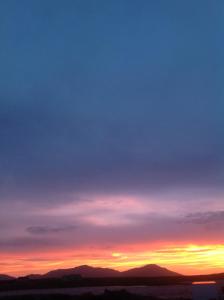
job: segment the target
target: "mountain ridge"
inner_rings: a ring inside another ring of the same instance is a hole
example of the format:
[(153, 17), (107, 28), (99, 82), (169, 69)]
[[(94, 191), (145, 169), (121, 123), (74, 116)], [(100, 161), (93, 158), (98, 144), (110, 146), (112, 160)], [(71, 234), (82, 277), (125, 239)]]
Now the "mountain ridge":
[(133, 268), (126, 271), (119, 271), (109, 268), (93, 267), (86, 265), (82, 265), (77, 267), (65, 269), (59, 269), (50, 271), (42, 276), (42, 278), (60, 278), (66, 276), (75, 275), (79, 275), (83, 277), (90, 277), (94, 278), (99, 277), (158, 277), (165, 276), (163, 277), (178, 276), (182, 275), (172, 271), (154, 264), (149, 264), (144, 266), (136, 268)]
[[(138, 267), (130, 269), (126, 271), (122, 272), (123, 276), (127, 277), (157, 277), (168, 276), (166, 277), (175, 276), (180, 276), (181, 274), (174, 272), (166, 268), (159, 266), (155, 264), (150, 264), (142, 267)], [(149, 275), (150, 273), (150, 276)]]
[(47, 278), (52, 278), (52, 276), (55, 278), (59, 278), (64, 276), (73, 275), (80, 275), (83, 277), (117, 277), (118, 274), (120, 274), (120, 272), (116, 270), (108, 268), (94, 267), (93, 267), (86, 265), (80, 265), (82, 266), (74, 267), (75, 268), (62, 269), (54, 270), (50, 271), (42, 276), (42, 277)]
[[(63, 269), (58, 269), (52, 270), (46, 273), (41, 275), (37, 274), (29, 274), (23, 277), (17, 277), (20, 278), (32, 279), (53, 278), (62, 278), (68, 276), (78, 275), (84, 278), (96, 278), (105, 277), (109, 278), (118, 277), (162, 277), (181, 276), (181, 274), (172, 271), (155, 264), (150, 264), (140, 267), (132, 268), (128, 270), (124, 271), (119, 271), (111, 268), (101, 267), (94, 267), (87, 265), (81, 265), (76, 267)], [(0, 280), (12, 280), (17, 278), (4, 274), (0, 274)]]
[(0, 274), (0, 281), (12, 280), (16, 278), (15, 277), (8, 275), (4, 274)]

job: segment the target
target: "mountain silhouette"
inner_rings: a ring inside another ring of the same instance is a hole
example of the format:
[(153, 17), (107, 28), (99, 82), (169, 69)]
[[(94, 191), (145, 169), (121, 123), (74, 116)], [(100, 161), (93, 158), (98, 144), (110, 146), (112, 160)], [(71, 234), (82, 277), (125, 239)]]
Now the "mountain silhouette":
[(51, 271), (42, 276), (44, 278), (61, 278), (65, 276), (72, 275), (79, 275), (83, 277), (95, 278), (98, 277), (145, 277), (176, 276), (181, 275), (167, 269), (154, 264), (150, 264), (142, 267), (130, 269), (131, 270), (121, 272), (119, 271), (108, 268), (101, 268), (97, 267), (97, 268), (86, 265), (83, 265), (78, 267), (66, 269), (60, 269)]
[(83, 265), (78, 267), (68, 269), (64, 269), (54, 270), (49, 272), (44, 275), (43, 276), (43, 277), (48, 278), (59, 278), (70, 275), (80, 275), (83, 277), (88, 277), (92, 278), (99, 277), (118, 277), (120, 274), (120, 272), (112, 269), (106, 268), (95, 268), (87, 265)]
[(2, 274), (0, 274), (0, 281), (11, 280), (16, 278), (13, 277), (8, 275)]
[(181, 275), (177, 273), (169, 270), (165, 268), (159, 266), (155, 264), (151, 264), (141, 267), (135, 268), (122, 272), (122, 276), (129, 277), (157, 277), (173, 276), (177, 276)]

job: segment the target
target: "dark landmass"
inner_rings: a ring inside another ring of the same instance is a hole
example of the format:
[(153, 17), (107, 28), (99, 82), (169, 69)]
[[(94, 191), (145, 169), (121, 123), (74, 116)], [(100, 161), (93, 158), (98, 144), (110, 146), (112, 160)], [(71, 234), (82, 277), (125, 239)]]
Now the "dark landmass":
[(42, 289), (61, 288), (86, 287), (92, 287), (115, 286), (152, 286), (173, 285), (177, 285), (190, 284), (195, 281), (210, 281), (224, 279), (224, 273), (220, 274), (204, 275), (193, 276), (189, 276), (151, 277), (122, 277), (84, 278), (80, 276), (74, 276), (70, 277), (66, 276), (62, 278), (51, 278), (29, 279), (29, 277), (25, 277), (17, 279), (5, 281), (0, 281), (0, 292), (4, 291)]
[[(34, 294), (36, 295), (9, 296), (1, 298), (3, 300), (157, 300), (161, 299), (153, 296), (143, 296), (130, 293), (124, 290), (117, 291), (113, 291), (105, 290), (105, 292), (101, 295), (95, 295), (91, 293), (87, 293), (82, 295), (78, 295), (73, 296), (69, 295), (51, 294), (47, 295), (42, 295)], [(187, 299), (179, 298), (182, 300), (189, 300)], [(177, 298), (174, 300), (178, 300)], [(169, 300), (168, 297), (167, 300)]]
[(11, 276), (5, 275), (0, 275), (0, 281), (11, 280), (15, 280), (24, 281), (29, 280), (58, 278), (65, 279), (65, 276), (69, 280), (74, 279), (78, 279), (79, 277), (86, 278), (115, 278), (126, 277), (124, 278), (131, 277), (161, 277), (180, 276), (180, 274), (174, 272), (167, 269), (154, 264), (150, 264), (145, 266), (137, 268), (129, 269), (131, 270), (121, 272), (113, 269), (107, 268), (93, 267), (86, 265), (84, 265), (72, 268), (64, 269), (53, 270), (47, 273), (42, 275), (38, 274), (30, 274), (26, 276), (16, 278)]
[(154, 264), (150, 264), (143, 267), (134, 268), (127, 271), (122, 272), (122, 276), (125, 277), (150, 277), (173, 276), (180, 276), (180, 274), (174, 272), (167, 269)]
[(38, 279), (42, 278), (42, 275), (40, 274), (30, 274), (24, 277), (20, 277), (20, 279), (24, 278), (33, 279)]
[(117, 277), (121, 275), (121, 272), (112, 269), (106, 268), (96, 268), (86, 265), (82, 265), (84, 266), (74, 267), (76, 268), (63, 269), (55, 270), (51, 271), (44, 275), (43, 274), (43, 278), (61, 278), (65, 276), (72, 275), (80, 275), (83, 277), (89, 277), (93, 278), (98, 277)]
[(2, 274), (0, 274), (0, 281), (6, 281), (4, 280), (8, 281), (6, 280), (12, 280), (16, 278), (8, 275)]
[[(174, 272), (167, 269), (154, 264), (150, 264), (145, 266), (137, 268), (129, 269), (131, 270), (121, 272), (119, 271), (108, 268), (100, 268), (92, 267), (87, 265), (83, 265), (78, 267), (65, 269), (60, 269), (51, 271), (45, 274), (40, 277), (38, 274), (39, 278), (61, 278), (65, 276), (75, 275), (79, 275), (86, 278), (95, 278), (110, 277), (108, 278), (117, 277), (148, 277), (175, 276), (180, 276), (180, 274)], [(29, 277), (33, 275), (28, 275)]]
[(23, 277), (15, 278), (5, 275), (0, 275), (0, 291), (30, 290), (47, 289), (63, 288), (86, 287), (123, 286), (144, 286), (177, 285), (190, 284), (195, 281), (210, 281), (224, 279), (224, 273), (207, 275), (184, 276), (163, 268), (156, 265), (148, 265), (143, 267), (131, 269), (127, 271), (121, 272), (112, 269), (104, 268), (95, 268), (88, 266), (81, 266), (74, 268), (51, 271), (44, 275), (33, 274)]

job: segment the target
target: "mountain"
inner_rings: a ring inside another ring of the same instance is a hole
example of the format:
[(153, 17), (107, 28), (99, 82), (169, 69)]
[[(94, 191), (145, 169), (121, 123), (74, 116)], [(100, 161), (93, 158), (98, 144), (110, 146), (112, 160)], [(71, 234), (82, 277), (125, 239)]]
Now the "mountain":
[(28, 275), (19, 277), (16, 279), (23, 280), (30, 280), (41, 279), (43, 276), (39, 274), (30, 274)]
[(43, 276), (43, 277), (48, 278), (59, 278), (70, 275), (80, 275), (83, 277), (88, 277), (92, 278), (99, 277), (118, 277), (120, 274), (120, 272), (112, 269), (106, 268), (96, 268), (85, 265), (84, 265), (77, 267), (68, 269), (64, 269), (54, 270), (49, 272), (44, 275)]
[(180, 275), (180, 274), (173, 272), (165, 268), (163, 268), (157, 265), (152, 264), (142, 267), (136, 268), (128, 270), (129, 271), (120, 272), (112, 269), (106, 268), (97, 268), (85, 265), (73, 268), (67, 269), (60, 269), (51, 271), (42, 276), (44, 278), (61, 278), (65, 276), (72, 275), (80, 275), (83, 277), (95, 278), (98, 277), (149, 277), (176, 276)]
[(29, 279), (41, 279), (42, 277), (42, 275), (38, 274), (31, 274), (26, 277)]
[(154, 264), (150, 264), (142, 267), (135, 268), (122, 272), (122, 276), (127, 277), (161, 277), (180, 276), (180, 274), (174, 272), (167, 269)]
[(13, 277), (8, 275), (2, 274), (0, 274), (0, 281), (12, 280), (16, 278)]

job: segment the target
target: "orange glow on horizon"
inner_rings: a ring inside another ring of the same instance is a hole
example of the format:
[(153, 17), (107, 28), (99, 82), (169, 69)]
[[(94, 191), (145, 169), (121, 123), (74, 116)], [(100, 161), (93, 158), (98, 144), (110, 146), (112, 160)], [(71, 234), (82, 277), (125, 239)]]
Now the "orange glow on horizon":
[[(54, 269), (75, 267), (79, 265), (86, 264), (97, 267), (107, 267), (116, 269), (122, 271), (131, 268), (138, 267), (149, 264), (156, 264), (182, 274), (187, 275), (199, 274), (220, 273), (224, 271), (223, 257), (224, 255), (224, 244), (203, 245), (188, 244), (178, 246), (166, 245), (153, 247), (148, 245), (139, 245), (136, 247), (122, 247), (118, 252), (118, 247), (112, 251), (108, 249), (98, 249), (92, 250), (90, 254), (88, 249), (81, 249), (74, 251), (46, 252), (40, 256), (35, 253), (29, 253), (17, 255), (13, 254), (10, 255), (5, 253), (0, 255), (0, 260), (5, 262), (1, 266), (1, 273), (18, 276), (33, 273), (38, 273), (42, 274)], [(144, 250), (148, 248), (152, 250)]]

